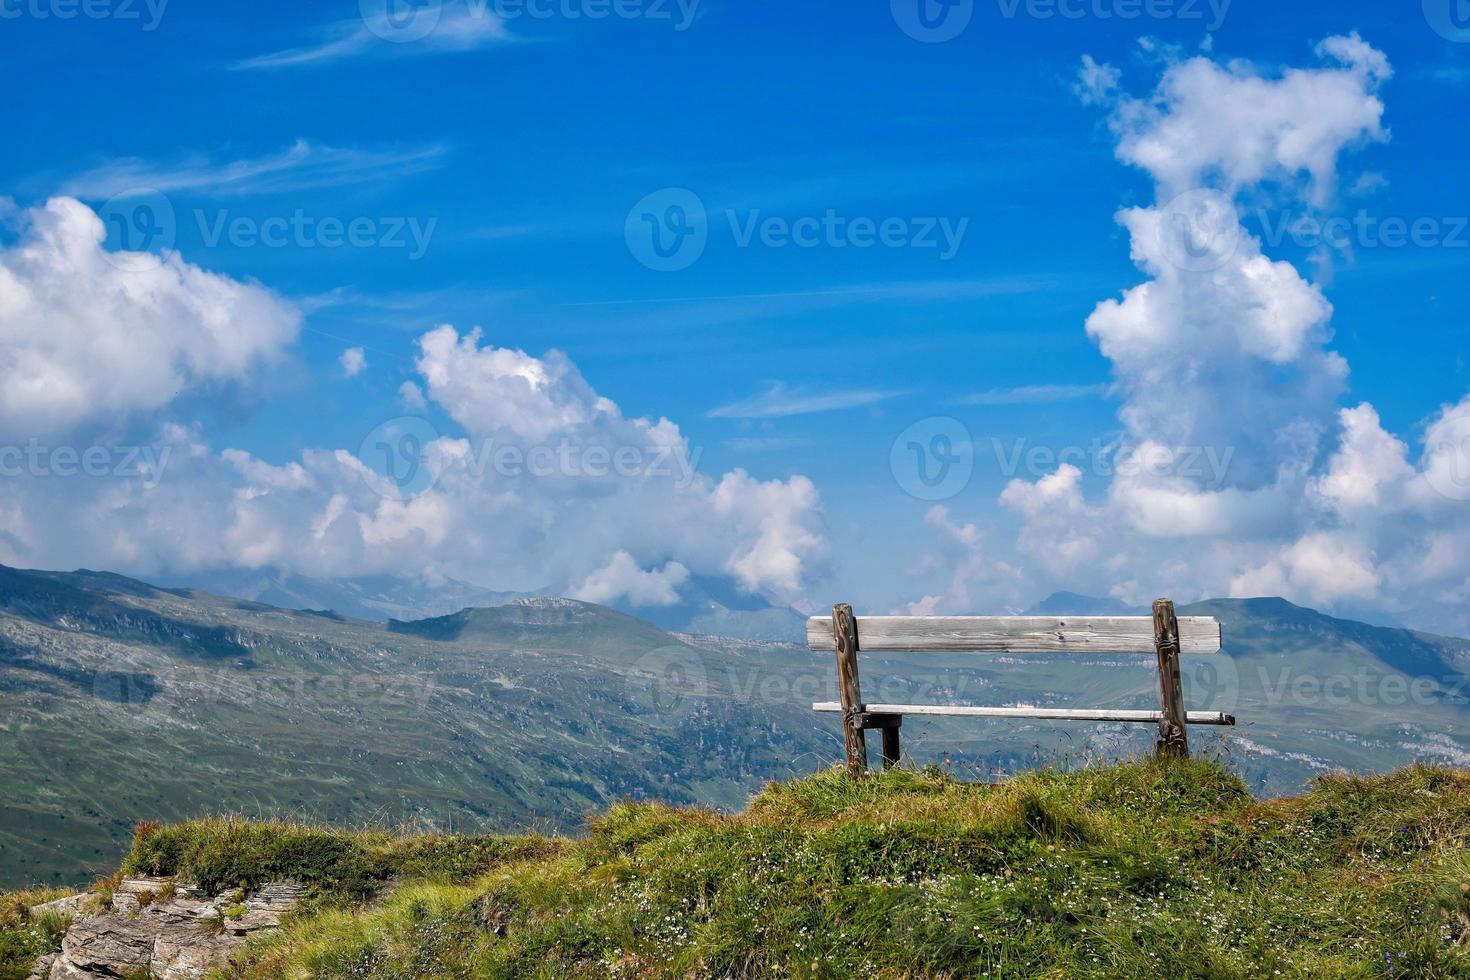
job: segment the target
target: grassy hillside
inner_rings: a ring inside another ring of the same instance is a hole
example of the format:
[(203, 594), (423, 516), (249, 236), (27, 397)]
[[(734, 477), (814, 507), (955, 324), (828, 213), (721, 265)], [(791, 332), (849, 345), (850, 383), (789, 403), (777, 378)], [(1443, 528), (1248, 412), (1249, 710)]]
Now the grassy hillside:
[[(151, 586), (103, 572), (42, 573), (0, 570), (0, 887), (81, 883), (115, 867), (138, 820), (176, 822), (214, 811), (357, 824), (374, 821), (467, 833), (489, 828), (570, 831), (619, 798), (737, 808), (766, 781), (810, 775), (840, 757), (838, 720), (810, 712), (811, 701), (836, 700), (833, 660), (793, 646), (676, 635), (604, 607), (565, 600), (529, 601), (409, 623), (379, 623)], [(1227, 656), (1184, 658), (1189, 706), (1235, 713), (1242, 725), (1232, 731), (1191, 731), (1197, 754), (1227, 760), (1258, 796), (1291, 792), (1333, 767), (1380, 772), (1418, 760), (1470, 765), (1470, 716), (1461, 679), (1470, 643), (1338, 620), (1277, 600), (1229, 600), (1182, 609), (1220, 616)], [(870, 701), (1144, 708), (1157, 706), (1156, 679), (1148, 657), (864, 656), (863, 691)], [(916, 764), (947, 763), (967, 779), (984, 780), (1038, 766), (1130, 758), (1152, 747), (1148, 726), (909, 718), (904, 725), (905, 758)]]
[[(1146, 762), (1068, 773), (1036, 771), (995, 787), (960, 783), (939, 772), (897, 771), (856, 783), (834, 770), (762, 791), (740, 815), (626, 803), (593, 820), (585, 840), (407, 838), (213, 821), (165, 828), (139, 837), (125, 863), (127, 871), (230, 884), (293, 875), (313, 885), (311, 909), (254, 951), (246, 977), (837, 977), (1000, 976), (1033, 977), (1450, 977), (1470, 974), (1470, 773), (1417, 767), (1370, 779), (1329, 777), (1301, 798), (1254, 801), (1239, 780), (1215, 764)], [(396, 886), (375, 900), (376, 886), (391, 879)]]

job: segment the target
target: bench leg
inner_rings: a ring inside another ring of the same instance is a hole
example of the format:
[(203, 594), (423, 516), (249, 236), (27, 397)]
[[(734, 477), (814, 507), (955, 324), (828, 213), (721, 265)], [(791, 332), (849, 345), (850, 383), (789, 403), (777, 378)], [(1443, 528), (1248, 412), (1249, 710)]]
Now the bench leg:
[(896, 767), (900, 760), (900, 726), (897, 724), (883, 729), (883, 744), (882, 748), (883, 766), (884, 770)]
[(900, 730), (903, 716), (896, 714), (884, 714), (866, 713), (861, 716), (861, 727), (865, 729), (880, 729), (882, 733), (882, 762), (884, 770), (896, 767), (900, 760)]
[(1160, 757), (1189, 758), (1189, 752), (1179, 656), (1180, 647), (1178, 625), (1173, 603), (1168, 599), (1158, 599), (1153, 606), (1153, 610), (1161, 703), (1163, 718), (1160, 722), (1157, 752)]
[(857, 778), (867, 774), (867, 754), (862, 717), (863, 711), (857, 663), (858, 641), (856, 622), (850, 605), (840, 604), (834, 606), (832, 616), (836, 653), (839, 692), (843, 711), (844, 737), (847, 768), (851, 777)]

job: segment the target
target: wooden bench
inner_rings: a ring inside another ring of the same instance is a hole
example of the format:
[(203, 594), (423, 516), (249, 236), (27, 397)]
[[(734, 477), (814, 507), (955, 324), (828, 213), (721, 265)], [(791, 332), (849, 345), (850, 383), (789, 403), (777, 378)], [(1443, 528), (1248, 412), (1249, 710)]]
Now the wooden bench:
[[(900, 731), (903, 715), (930, 715), (1156, 723), (1159, 728), (1157, 750), (1160, 755), (1188, 757), (1187, 725), (1235, 725), (1235, 717), (1219, 712), (1185, 711), (1179, 661), (1180, 654), (1212, 654), (1221, 651), (1221, 626), (1214, 617), (1176, 617), (1172, 600), (1160, 599), (1153, 604), (1153, 617), (923, 617), (909, 616), (855, 617), (849, 604), (835, 605), (831, 617), (810, 617), (807, 626), (808, 643), (812, 650), (833, 650), (836, 654), (840, 702), (820, 702), (813, 705), (815, 711), (842, 713), (848, 770), (854, 777), (868, 772), (865, 731), (877, 729), (883, 732), (882, 756), (884, 769), (899, 763)], [(936, 705), (869, 704), (862, 702), (857, 657), (859, 651), (1018, 653), (1154, 653), (1159, 673), (1160, 710), (1001, 708)]]

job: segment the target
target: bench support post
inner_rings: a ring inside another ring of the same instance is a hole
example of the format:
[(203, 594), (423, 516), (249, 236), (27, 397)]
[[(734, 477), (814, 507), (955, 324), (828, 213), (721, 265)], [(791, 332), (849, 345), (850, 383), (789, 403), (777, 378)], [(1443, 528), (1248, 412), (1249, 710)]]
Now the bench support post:
[(867, 756), (862, 716), (864, 712), (860, 689), (857, 655), (858, 651), (858, 638), (856, 622), (850, 605), (838, 604), (833, 607), (832, 620), (833, 633), (836, 643), (836, 656), (840, 699), (842, 708), (846, 759), (849, 775), (855, 778), (865, 775), (867, 771)]
[(1178, 624), (1173, 603), (1170, 599), (1158, 599), (1152, 604), (1162, 712), (1163, 716), (1159, 723), (1159, 737), (1157, 743), (1157, 752), (1160, 757), (1188, 758), (1189, 754), (1179, 655), (1180, 649)]

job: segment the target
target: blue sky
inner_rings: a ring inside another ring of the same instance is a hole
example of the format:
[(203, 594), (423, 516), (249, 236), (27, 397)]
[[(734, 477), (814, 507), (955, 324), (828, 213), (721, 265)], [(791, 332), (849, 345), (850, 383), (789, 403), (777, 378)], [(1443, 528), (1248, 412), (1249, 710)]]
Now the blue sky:
[[(0, 75), (12, 94), (0, 189), (21, 212), (61, 193), (131, 218), (138, 188), (159, 187), (172, 218), (163, 230), (187, 264), (268, 289), (301, 311), (299, 332), (267, 366), (188, 389), (110, 429), (109, 440), (170, 420), (195, 424), (210, 444), (281, 466), (316, 448), (357, 450), (370, 431), (391, 417), (420, 413), (444, 434), (459, 430), (444, 403), (404, 407), (400, 387), (418, 376), (419, 337), (438, 324), (483, 328), (483, 344), (539, 355), (556, 348), (626, 417), (673, 420), (711, 478), (741, 468), (761, 482), (808, 476), (820, 496), (820, 539), (789, 598), (894, 608), (944, 589), (958, 560), (930, 542), (939, 518), (894, 475), (890, 452), (901, 431), (939, 416), (958, 420), (974, 441), (975, 474), (942, 502), (952, 523), (985, 533), (988, 554), (1014, 567), (1015, 515), (996, 499), (1013, 477), (1035, 482), (1054, 467), (1006, 469), (992, 442), (1053, 450), (1120, 438), (1114, 366), (1083, 327), (1096, 305), (1145, 280), (1114, 212), (1154, 201), (1151, 175), (1118, 159), (1111, 105), (1078, 97), (1081, 58), (1117, 67), (1120, 91), (1147, 96), (1171, 62), (1242, 59), (1264, 78), (1321, 65), (1317, 42), (1355, 31), (1394, 66), (1377, 90), (1388, 138), (1352, 140), (1336, 160), (1337, 193), (1309, 207), (1248, 185), (1234, 198), (1252, 234), (1287, 213), (1433, 220), (1437, 242), (1388, 248), (1359, 236), (1324, 267), (1301, 241), (1266, 242), (1266, 255), (1295, 264), (1334, 305), (1329, 346), (1351, 366), (1338, 406), (1372, 403), (1384, 429), (1412, 447), (1438, 409), (1465, 396), (1470, 254), (1470, 190), (1463, 178), (1470, 44), (1412, 2), (1161, 4), (1168, 16), (1127, 18), (1128, 0), (1089, 0), (1048, 18), (1049, 5), (978, 0), (948, 13), (971, 19), (951, 40), (919, 40), (904, 31), (905, 2), (626, 4), (633, 16), (592, 18), (596, 0), (558, 0), (543, 18), (460, 0), (419, 11), (438, 25), (426, 38), (400, 43), (378, 37), (372, 3), (168, 2), (162, 9), (110, 0), (72, 18), (66, 0), (5, 0)], [(627, 243), (630, 208), (670, 187), (690, 190), (707, 213), (707, 246), (695, 262), (674, 272), (646, 267)], [(844, 222), (890, 222), (896, 240), (938, 243), (835, 247), (740, 243), (741, 227), (829, 215)], [(291, 217), (361, 223), (367, 245), (328, 248), (313, 229), (276, 248), (250, 236)], [(1098, 588), (1098, 576), (1022, 572), (1026, 589)], [(78, 549), (14, 546), (3, 560), (64, 560)], [(641, 567), (699, 564), (673, 547), (637, 557)], [(1082, 466), (1082, 489), (1094, 502), (1108, 493), (1109, 476)], [(367, 366), (350, 378), (339, 360), (347, 347), (361, 347)], [(1223, 573), (1181, 587), (1222, 593), (1233, 578)], [(504, 587), (511, 572), (488, 559), (480, 579)], [(155, 244), (127, 240), (112, 228), (108, 249)], [(970, 601), (1022, 601), (978, 588)], [(1143, 590), (1166, 584), (1113, 569)]]

